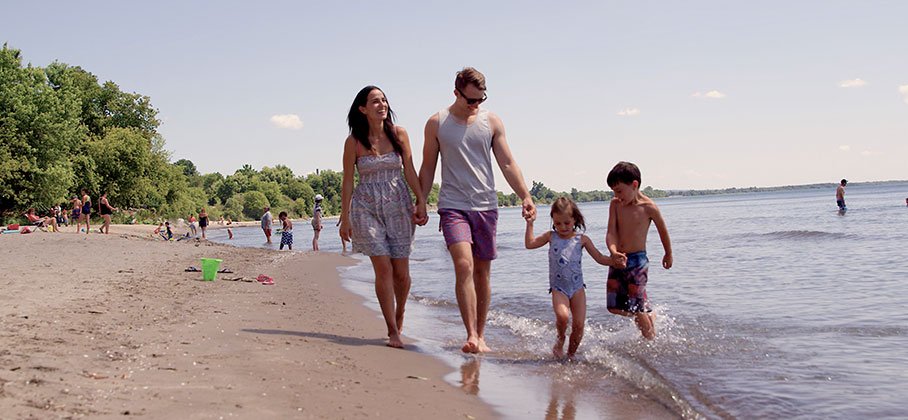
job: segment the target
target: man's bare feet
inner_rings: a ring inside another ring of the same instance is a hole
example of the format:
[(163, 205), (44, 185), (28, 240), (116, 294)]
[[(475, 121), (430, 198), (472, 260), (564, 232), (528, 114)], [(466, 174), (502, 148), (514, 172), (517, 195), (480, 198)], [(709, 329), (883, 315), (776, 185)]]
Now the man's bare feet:
[(394, 335), (389, 335), (389, 340), (387, 344), (388, 347), (397, 348), (403, 348), (404, 346), (399, 334), (392, 334)]
[(479, 340), (478, 344), (478, 348), (479, 352), (483, 353), (487, 353), (492, 351), (492, 350), (486, 343), (484, 339), (484, 337), (480, 337)]
[(466, 343), (465, 342), (461, 349), (463, 353), (477, 353), (480, 351), (479, 342), (478, 338), (473, 337), (469, 337)]
[(555, 344), (552, 349), (555, 358), (560, 359), (564, 357), (564, 353), (563, 349), (565, 342), (565, 336), (559, 336)]

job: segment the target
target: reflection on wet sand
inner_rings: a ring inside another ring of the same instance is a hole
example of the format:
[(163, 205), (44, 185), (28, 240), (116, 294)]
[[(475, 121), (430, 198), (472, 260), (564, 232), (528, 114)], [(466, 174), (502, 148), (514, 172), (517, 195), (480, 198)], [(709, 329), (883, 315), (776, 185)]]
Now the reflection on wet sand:
[(470, 357), (462, 364), (460, 369), (461, 373), (461, 388), (467, 393), (471, 395), (477, 395), (479, 391), (479, 375), (481, 360), (479, 357)]
[[(545, 420), (574, 420), (576, 416), (575, 402), (572, 387), (568, 385), (558, 383), (553, 380), (550, 392), (550, 400), (546, 411)], [(560, 407), (560, 416), (559, 414)]]

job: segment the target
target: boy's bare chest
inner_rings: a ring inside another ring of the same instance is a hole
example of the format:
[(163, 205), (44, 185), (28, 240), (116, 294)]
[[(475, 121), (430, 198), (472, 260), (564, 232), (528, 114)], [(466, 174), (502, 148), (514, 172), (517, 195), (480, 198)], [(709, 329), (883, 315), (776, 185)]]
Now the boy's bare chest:
[(619, 208), (617, 213), (618, 219), (618, 227), (620, 231), (631, 232), (637, 232), (641, 230), (645, 231), (649, 226), (650, 218), (643, 206), (627, 206), (629, 207)]

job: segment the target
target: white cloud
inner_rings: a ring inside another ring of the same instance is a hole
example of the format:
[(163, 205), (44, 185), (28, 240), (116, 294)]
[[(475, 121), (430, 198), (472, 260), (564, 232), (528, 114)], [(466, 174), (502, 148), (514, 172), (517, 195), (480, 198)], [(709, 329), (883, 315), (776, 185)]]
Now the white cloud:
[(900, 85), (898, 89), (900, 94), (902, 95), (902, 98), (905, 103), (908, 104), (908, 85)]
[(621, 110), (616, 114), (619, 116), (624, 116), (631, 117), (636, 116), (640, 114), (640, 110), (637, 108), (626, 108)]
[(851, 147), (850, 145), (840, 145), (838, 148), (839, 150), (847, 152), (850, 151)]
[(696, 92), (691, 96), (698, 98), (721, 99), (726, 97), (726, 94), (716, 90), (712, 90), (705, 93)]
[(867, 82), (859, 78), (849, 80), (843, 80), (839, 82), (839, 87), (846, 88), (850, 88), (861, 87), (866, 86)]
[(271, 123), (276, 126), (281, 128), (294, 130), (298, 130), (303, 128), (303, 123), (300, 119), (298, 115), (292, 114), (281, 114), (279, 115), (273, 115), (270, 119)]

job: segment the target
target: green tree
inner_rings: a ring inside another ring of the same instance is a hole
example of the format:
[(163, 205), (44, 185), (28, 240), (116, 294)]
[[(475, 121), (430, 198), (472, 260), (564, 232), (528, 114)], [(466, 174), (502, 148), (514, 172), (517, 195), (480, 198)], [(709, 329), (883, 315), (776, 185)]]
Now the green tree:
[(263, 208), (271, 205), (270, 204), (266, 196), (262, 192), (256, 191), (247, 191), (242, 196), (242, 212), (245, 217), (255, 220), (261, 216)]
[(70, 92), (57, 93), (49, 84), (44, 70), (30, 66), (23, 68), (19, 50), (8, 48), (5, 43), (0, 51), (0, 211), (8, 212), (29, 207), (47, 208), (64, 200), (75, 182), (69, 156), (76, 152), (86, 132), (77, 119), (80, 113), (78, 99)]
[(184, 175), (190, 178), (195, 177), (200, 175), (195, 165), (191, 160), (185, 159), (181, 159), (174, 162), (174, 166), (175, 165), (182, 168)]

